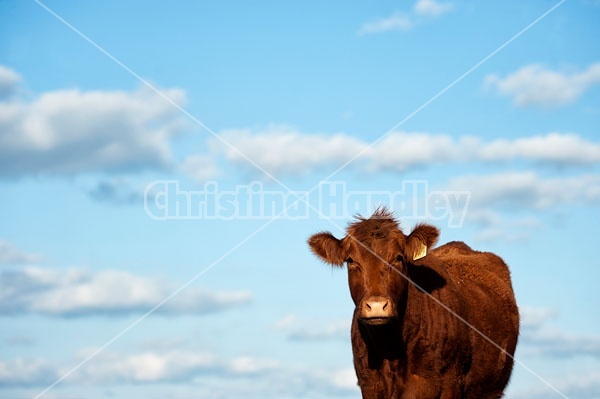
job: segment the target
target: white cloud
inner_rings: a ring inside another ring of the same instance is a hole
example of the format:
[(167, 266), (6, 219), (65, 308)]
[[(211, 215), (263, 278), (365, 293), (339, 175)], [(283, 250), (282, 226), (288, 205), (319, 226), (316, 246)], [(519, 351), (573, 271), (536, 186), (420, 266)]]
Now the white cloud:
[(335, 388), (346, 391), (358, 391), (356, 373), (354, 369), (349, 368), (347, 369), (335, 370), (332, 374), (330, 379), (331, 383)]
[(545, 328), (541, 328), (536, 330), (525, 330), (522, 334), (522, 341), (528, 348), (528, 352), (537, 355), (560, 357), (587, 356), (600, 358), (600, 337), (596, 336), (585, 336), (568, 333), (555, 329)]
[(436, 17), (440, 16), (449, 11), (452, 10), (453, 6), (451, 3), (442, 3), (435, 0), (418, 0), (414, 6), (414, 10), (416, 14), (431, 17)]
[(519, 307), (521, 330), (536, 330), (543, 326), (547, 321), (553, 319), (558, 315), (557, 309), (541, 308), (527, 306)]
[[(61, 383), (61, 387), (69, 386), (116, 387), (126, 384), (136, 384), (138, 388), (151, 386), (152, 391), (160, 397), (178, 398), (203, 397), (241, 397), (250, 398), (279, 397), (294, 398), (317, 397), (341, 397), (356, 398), (360, 395), (354, 370), (350, 368), (291, 368), (273, 359), (244, 356), (228, 358), (208, 352), (175, 350), (126, 353), (104, 350), (80, 367)], [(81, 352), (68, 362), (53, 363), (41, 358), (20, 358), (13, 360), (0, 360), (0, 388), (30, 388), (48, 386), (92, 353), (94, 348)], [(160, 391), (162, 387), (166, 389), (164, 393)], [(189, 387), (189, 394), (185, 391)]]
[(474, 239), (478, 241), (489, 242), (495, 242), (502, 241), (508, 243), (520, 244), (530, 239), (530, 232), (538, 230), (545, 225), (540, 220), (533, 216), (525, 216), (515, 215), (515, 212), (501, 215), (498, 211), (494, 210), (490, 207), (481, 208), (479, 209), (474, 206), (468, 209), (465, 218), (470, 224), (478, 226), (481, 229), (475, 234)]
[(549, 163), (557, 165), (575, 165), (579, 164), (583, 165), (596, 163), (600, 163), (600, 143), (595, 143), (584, 139), (573, 133), (548, 133), (550, 134), (529, 137), (517, 138), (512, 140), (502, 139), (498, 139), (482, 146), (478, 151), (481, 160), (488, 161), (502, 161), (514, 159), (526, 159), (543, 163)]
[[(600, 143), (585, 139), (574, 133), (562, 133), (554, 132), (543, 135), (510, 139), (499, 139), (487, 142), (472, 136), (453, 137), (448, 135), (422, 132), (393, 132), (369, 148), (369, 143), (342, 133), (331, 135), (302, 133), (288, 126), (271, 126), (261, 131), (253, 131), (246, 129), (232, 129), (221, 132), (222, 137), (264, 169), (275, 176), (287, 174), (302, 175), (327, 166), (334, 167), (345, 163), (364, 151), (349, 167), (359, 165), (362, 172), (377, 172), (381, 170), (388, 170), (401, 172), (411, 168), (453, 163), (458, 164), (472, 162), (504, 162), (519, 160), (561, 167), (600, 164)], [(202, 164), (210, 162), (205, 159), (221, 156), (230, 163), (256, 173), (257, 169), (237, 152), (213, 139), (210, 143), (211, 154), (199, 155)]]
[(337, 340), (343, 340), (348, 341), (350, 337), (350, 320), (340, 320), (324, 322), (322, 321), (316, 321), (300, 320), (295, 314), (289, 314), (278, 321), (272, 326), (277, 330), (285, 332), (290, 340), (297, 341), (314, 341)]
[(0, 65), (0, 99), (12, 96), (17, 91), (18, 85), (21, 80), (21, 76), (15, 71), (7, 67)]
[(525, 352), (531, 355), (541, 356), (562, 357), (588, 356), (595, 357), (600, 359), (600, 337), (596, 336), (590, 336), (578, 335), (560, 330), (553, 326), (548, 325), (548, 321), (554, 319), (559, 315), (556, 309), (524, 307), (520, 309), (521, 319), (521, 340)]
[(414, 26), (414, 22), (410, 16), (406, 14), (398, 12), (388, 17), (374, 20), (366, 23), (359, 29), (358, 34), (363, 35), (371, 34), (389, 31), (408, 31)]
[[(364, 147), (364, 143), (354, 138), (341, 134), (328, 136), (319, 134), (307, 135), (285, 126), (273, 126), (254, 135), (250, 130), (241, 130), (233, 129), (220, 132), (221, 136), (249, 158), (268, 172), (277, 174), (281, 173), (302, 174), (310, 172), (313, 168), (347, 161)], [(222, 153), (227, 161), (247, 168), (256, 172), (256, 167), (250, 163), (236, 151), (214, 139), (211, 144), (215, 152)]]
[(294, 327), (298, 321), (298, 317), (294, 314), (289, 314), (284, 317), (276, 322), (275, 324), (274, 322), (273, 328), (277, 330), (284, 331), (288, 330)]
[[(182, 131), (183, 120), (180, 112), (163, 98), (144, 86), (134, 91), (83, 91), (76, 89), (45, 92), (29, 100), (10, 98), (0, 102), (0, 177), (14, 178), (29, 175), (69, 175), (93, 171), (125, 171), (149, 168), (169, 168), (173, 163), (169, 140)], [(163, 93), (178, 103), (185, 102), (185, 92), (179, 89), (166, 89)]]
[[(445, 191), (467, 191), (471, 193), (470, 201), (466, 209), (465, 220), (479, 228), (474, 237), (477, 241), (492, 242), (503, 241), (507, 243), (521, 243), (528, 240), (534, 232), (545, 225), (538, 219), (538, 214), (566, 205), (577, 205), (592, 206), (600, 204), (600, 176), (591, 174), (554, 178), (545, 178), (534, 172), (511, 172), (483, 175), (469, 175), (451, 179), (443, 189)], [(464, 204), (456, 204), (458, 209)]]
[(342, 369), (320, 370), (315, 370), (311, 372), (305, 372), (303, 376), (304, 384), (313, 388), (311, 389), (306, 386), (305, 390), (309, 390), (315, 392), (323, 397), (343, 395), (341, 396), (360, 397), (360, 391), (357, 382), (356, 374), (354, 368), (340, 368)]
[[(568, 376), (563, 380), (556, 383), (561, 391), (567, 393), (572, 398), (579, 398), (596, 399), (600, 397), (600, 372), (597, 370), (591, 370), (578, 374), (573, 374)], [(544, 396), (546, 399), (548, 396)]]
[[(529, 364), (535, 356), (546, 362), (558, 361), (554, 358), (560, 358), (559, 362), (566, 362), (570, 360), (573, 364), (595, 364), (600, 358), (600, 338), (596, 336), (589, 336), (579, 335), (559, 329), (559, 328), (549, 323), (557, 318), (558, 314), (557, 309), (530, 307), (526, 306), (520, 308), (521, 320), (521, 331), (518, 345), (521, 360)], [(597, 398), (600, 394), (600, 374), (596, 371), (587, 371), (589, 372), (570, 373), (557, 377), (545, 377), (548, 382), (569, 398)], [(523, 387), (515, 389), (513, 385), (506, 397), (514, 399), (529, 398), (544, 398), (556, 396), (556, 392), (543, 384), (537, 384), (527, 388)]]
[(571, 71), (557, 71), (548, 69), (540, 64), (527, 65), (503, 78), (495, 74), (488, 75), (485, 79), (485, 86), (495, 88), (502, 94), (512, 97), (514, 103), (518, 106), (534, 106), (553, 107), (571, 103), (578, 99), (584, 92), (593, 86), (600, 83), (600, 63), (594, 63), (581, 72)]
[[(74, 379), (87, 383), (105, 384), (110, 383), (123, 383), (142, 382), (147, 383), (185, 381), (189, 381), (196, 375), (210, 372), (218, 367), (218, 360), (215, 355), (201, 352), (182, 351), (154, 352), (150, 351), (132, 354), (126, 354), (104, 350), (94, 357), (93, 361), (87, 363), (77, 373)], [(92, 354), (95, 350), (82, 351), (78, 356), (78, 360), (83, 360)]]
[(375, 171), (387, 170), (403, 171), (410, 168), (449, 162), (461, 162), (472, 158), (471, 150), (475, 143), (475, 139), (467, 137), (456, 140), (447, 135), (433, 135), (428, 133), (414, 132), (395, 132), (390, 134), (369, 149), (365, 156), (369, 159), (368, 169)]
[(188, 175), (193, 177), (197, 182), (205, 182), (210, 179), (214, 179), (220, 175), (220, 171), (218, 169), (214, 159), (208, 156), (200, 155), (193, 155), (184, 160), (181, 166), (182, 171)]
[(570, 177), (552, 178), (543, 178), (532, 172), (511, 172), (489, 175), (472, 175), (451, 179), (448, 185), (447, 190), (467, 190), (472, 192), (468, 212), (497, 207), (513, 210), (517, 209), (522, 210), (527, 209), (541, 210), (560, 205), (573, 203), (592, 204), (597, 204), (600, 199), (600, 176), (594, 175), (586, 175)]
[(320, 341), (333, 339), (336, 340), (350, 340), (350, 321), (346, 320), (342, 320), (340, 321), (327, 323), (320, 329), (312, 329), (304, 327), (298, 327), (289, 332), (288, 336), (291, 340), (300, 341)]
[(0, 387), (14, 387), (51, 384), (59, 377), (55, 368), (51, 363), (45, 359), (17, 358), (10, 361), (4, 361), (0, 360)]
[[(94, 273), (80, 269), (61, 271), (29, 267), (21, 270), (0, 272), (0, 314), (6, 315), (32, 313), (54, 316), (70, 317), (96, 315), (116, 316), (147, 312), (181, 286), (160, 277), (141, 277), (124, 271), (110, 270)], [(193, 286), (185, 289), (158, 308), (155, 313), (172, 315), (181, 314), (203, 314), (220, 311), (232, 307), (246, 304), (252, 299), (249, 292), (215, 292)]]
[(359, 35), (364, 35), (380, 33), (390, 31), (408, 31), (412, 29), (417, 25), (425, 20), (441, 16), (454, 8), (452, 4), (448, 2), (441, 3), (436, 0), (417, 0), (410, 13), (396, 12), (388, 17), (376, 19), (368, 22), (362, 25), (358, 32)]
[(521, 160), (557, 166), (567, 166), (588, 165), (600, 163), (600, 143), (584, 139), (574, 133), (565, 133), (553, 132), (543, 135), (539, 135), (509, 139), (498, 139), (487, 142), (472, 136), (464, 136), (456, 138), (447, 135), (412, 132), (393, 132), (369, 150), (369, 154), (375, 169), (386, 168), (401, 171), (414, 166), (423, 166), (435, 163), (464, 163), (476, 161), (481, 162), (504, 162), (516, 160)]
[(42, 260), (42, 257), (38, 255), (25, 252), (16, 247), (9, 242), (4, 240), (0, 240), (0, 264), (9, 264), (13, 265), (20, 264), (29, 264), (38, 262)]
[[(217, 356), (213, 353), (187, 350), (149, 351), (134, 353), (124, 353), (104, 350), (95, 355), (93, 360), (85, 363), (74, 372), (65, 382), (73, 384), (95, 384), (100, 385), (130, 383), (163, 383), (194, 382), (198, 377), (215, 376), (225, 379), (263, 375), (277, 369), (280, 365), (277, 361), (257, 357), (243, 356), (227, 359)], [(18, 358), (10, 361), (0, 361), (0, 387), (37, 386), (50, 384), (70, 370), (71, 363), (55, 364), (41, 358)], [(97, 349), (88, 349), (78, 353), (73, 361), (78, 364), (90, 356)]]
[[(600, 373), (596, 370), (590, 370), (586, 372), (568, 374), (559, 379), (557, 378), (547, 379), (549, 383), (566, 397), (574, 399), (598, 399), (600, 396)], [(507, 395), (507, 399), (545, 399), (553, 397), (559, 397), (556, 391), (545, 385), (540, 387), (524, 388), (515, 391)]]
[(556, 319), (559, 314), (556, 309), (531, 307), (525, 306), (520, 308), (521, 324), (520, 344), (523, 348), (524, 353), (531, 355), (541, 356), (562, 357), (588, 356), (600, 359), (600, 337), (594, 336), (577, 335), (572, 333), (563, 331), (554, 326), (549, 325), (549, 321)]
[(264, 359), (247, 356), (235, 358), (228, 363), (225, 369), (229, 372), (236, 375), (253, 375), (263, 373), (277, 368), (279, 364), (277, 361), (269, 359)]
[(505, 226), (494, 226), (492, 227), (488, 227), (483, 229), (474, 235), (474, 240), (481, 242), (496, 242), (501, 241), (511, 243), (522, 243), (525, 241), (529, 240), (530, 236), (526, 232), (518, 231), (516, 232)]

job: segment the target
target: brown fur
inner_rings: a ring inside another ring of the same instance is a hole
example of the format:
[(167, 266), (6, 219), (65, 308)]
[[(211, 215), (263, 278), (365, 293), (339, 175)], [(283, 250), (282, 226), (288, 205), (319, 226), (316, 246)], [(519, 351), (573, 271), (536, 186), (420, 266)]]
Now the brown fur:
[[(351, 331), (355, 370), (364, 399), (489, 399), (501, 397), (510, 377), (519, 328), (519, 317), (508, 269), (502, 259), (491, 253), (474, 251), (464, 243), (452, 242), (432, 250), (422, 259), (414, 260), (416, 249), (424, 244), (429, 248), (436, 242), (439, 232), (434, 226), (419, 225), (407, 236), (403, 234), (393, 216), (386, 209), (380, 209), (370, 218), (359, 218), (347, 228), (347, 236), (340, 240), (327, 233), (319, 233), (309, 239), (310, 249), (322, 259), (339, 267), (347, 261), (351, 296), (356, 306)], [(503, 349), (499, 349), (476, 332), (473, 327)], [(459, 316), (462, 320), (431, 298), (436, 299)]]

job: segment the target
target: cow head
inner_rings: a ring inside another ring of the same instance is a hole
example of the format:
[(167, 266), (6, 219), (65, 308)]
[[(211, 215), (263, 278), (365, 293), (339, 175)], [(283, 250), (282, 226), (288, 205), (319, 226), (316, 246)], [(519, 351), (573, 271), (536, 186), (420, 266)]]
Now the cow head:
[(428, 248), (434, 245), (439, 235), (438, 229), (432, 226), (423, 224), (417, 225), (408, 236), (404, 235), (391, 213), (384, 209), (376, 212), (369, 218), (359, 218), (347, 227), (347, 235), (342, 240), (338, 239), (328, 232), (322, 232), (311, 236), (308, 242), (312, 251), (324, 261), (341, 268), (345, 262), (347, 266), (350, 292), (356, 307), (355, 315), (361, 323), (371, 325), (384, 325), (398, 317), (398, 307), (407, 288), (406, 278), (408, 265), (416, 260), (425, 256)]

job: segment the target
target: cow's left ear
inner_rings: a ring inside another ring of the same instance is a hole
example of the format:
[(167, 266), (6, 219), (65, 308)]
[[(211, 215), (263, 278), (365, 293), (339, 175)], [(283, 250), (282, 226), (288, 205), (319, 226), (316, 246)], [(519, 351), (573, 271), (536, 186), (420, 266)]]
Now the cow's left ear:
[(433, 226), (425, 224), (420, 224), (415, 227), (406, 240), (406, 253), (408, 257), (412, 257), (412, 260), (416, 260), (426, 256), (428, 249), (435, 245), (439, 236), (439, 230)]

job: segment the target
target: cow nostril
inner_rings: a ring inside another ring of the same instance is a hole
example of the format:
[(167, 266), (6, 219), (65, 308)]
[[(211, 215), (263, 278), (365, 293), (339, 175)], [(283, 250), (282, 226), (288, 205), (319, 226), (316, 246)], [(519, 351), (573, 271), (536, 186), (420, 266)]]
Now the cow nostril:
[(372, 296), (367, 299), (363, 300), (360, 309), (360, 317), (364, 319), (375, 320), (387, 320), (397, 316), (394, 309), (394, 305), (391, 298), (382, 296)]

